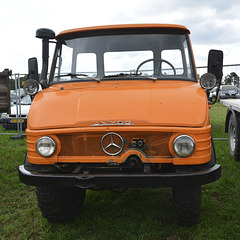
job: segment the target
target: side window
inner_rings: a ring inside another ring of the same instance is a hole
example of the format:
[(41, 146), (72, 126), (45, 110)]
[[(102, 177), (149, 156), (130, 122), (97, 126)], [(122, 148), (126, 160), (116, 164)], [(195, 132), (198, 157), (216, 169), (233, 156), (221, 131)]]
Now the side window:
[(189, 57), (189, 53), (186, 40), (185, 40), (183, 44), (184, 48), (186, 63), (188, 77), (192, 77), (192, 73), (190, 63)]
[(57, 65), (55, 66), (59, 67), (60, 71), (61, 74), (68, 73), (72, 72), (71, 71), (71, 66), (72, 68), (71, 62), (72, 64), (72, 59), (73, 49), (67, 46), (63, 45), (62, 46), (61, 56), (59, 57), (58, 58)]
[(54, 74), (54, 80), (52, 81), (69, 81), (70, 79), (71, 78), (67, 76), (61, 77), (58, 76), (63, 75), (71, 72), (72, 63), (72, 59), (73, 49), (65, 45), (62, 45), (62, 48), (58, 50), (58, 54), (57, 59), (56, 66)]
[[(176, 75), (182, 75), (184, 72), (183, 68), (182, 55), (180, 50), (178, 49), (173, 49), (169, 50), (163, 50), (161, 54), (161, 59), (165, 60), (172, 64), (176, 71)], [(164, 62), (162, 63), (161, 74), (164, 75), (174, 75), (174, 72), (172, 68), (168, 63)]]
[(97, 64), (96, 55), (97, 54), (91, 53), (81, 53), (77, 55), (77, 62), (76, 69), (76, 73), (83, 74), (85, 74), (92, 77), (95, 77), (97, 73), (97, 67), (96, 62)]

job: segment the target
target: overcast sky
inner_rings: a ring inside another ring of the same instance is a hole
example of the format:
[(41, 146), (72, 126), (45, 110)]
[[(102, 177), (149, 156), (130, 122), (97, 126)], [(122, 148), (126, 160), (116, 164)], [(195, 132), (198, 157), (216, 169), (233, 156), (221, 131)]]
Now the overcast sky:
[(15, 73), (27, 73), (27, 62), (29, 57), (37, 57), (39, 62), (39, 72), (41, 69), (41, 40), (35, 38), (35, 33), (38, 28), (49, 28), (54, 30), (57, 35), (60, 31), (73, 28), (103, 25), (129, 23), (169, 23), (185, 25), (190, 30), (193, 49), (197, 66), (206, 66), (207, 62), (207, 57), (209, 49), (221, 49), (224, 53), (224, 64), (240, 64), (240, 0), (234, 0), (151, 0), (69, 0), (65, 1), (59, 0), (55, 1), (47, 0), (0, 0), (0, 7), (1, 11), (0, 18), (0, 72), (7, 68), (11, 69)]

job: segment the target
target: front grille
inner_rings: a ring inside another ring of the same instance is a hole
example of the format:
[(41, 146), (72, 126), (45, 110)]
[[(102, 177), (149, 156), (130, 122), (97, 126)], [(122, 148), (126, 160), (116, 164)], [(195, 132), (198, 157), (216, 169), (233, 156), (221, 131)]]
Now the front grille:
[[(105, 133), (100, 134), (83, 134), (61, 135), (57, 135), (61, 143), (61, 150), (58, 156), (106, 156), (106, 153), (102, 150), (101, 145), (101, 140)], [(132, 140), (137, 138), (142, 139), (145, 141), (143, 146), (138, 148), (148, 156), (162, 156), (164, 157), (171, 156), (169, 149), (168, 144), (171, 134), (163, 133), (150, 133), (146, 134), (138, 133), (120, 133), (120, 134), (124, 141), (124, 147), (122, 152), (124, 152), (131, 148), (135, 148), (132, 145)]]

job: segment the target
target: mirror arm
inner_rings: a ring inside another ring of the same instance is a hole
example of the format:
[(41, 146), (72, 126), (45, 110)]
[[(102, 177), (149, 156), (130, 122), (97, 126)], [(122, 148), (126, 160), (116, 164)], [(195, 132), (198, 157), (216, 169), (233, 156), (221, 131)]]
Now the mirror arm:
[(48, 85), (46, 80), (45, 79), (41, 79), (43, 80), (40, 80), (40, 84), (43, 90), (44, 89), (48, 88)]

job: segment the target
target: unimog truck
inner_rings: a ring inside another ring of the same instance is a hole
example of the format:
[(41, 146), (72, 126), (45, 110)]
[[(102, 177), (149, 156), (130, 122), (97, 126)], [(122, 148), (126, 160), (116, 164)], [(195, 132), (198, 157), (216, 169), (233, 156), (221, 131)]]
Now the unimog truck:
[[(71, 221), (82, 208), (86, 190), (103, 189), (161, 187), (169, 187), (173, 189), (174, 212), (177, 223), (184, 225), (193, 225), (200, 221), (201, 195), (201, 186), (219, 179), (221, 174), (221, 166), (217, 164), (211, 132), (209, 109), (212, 105), (208, 100), (209, 91), (221, 80), (223, 52), (216, 50), (209, 51), (208, 72), (198, 80), (188, 29), (182, 25), (154, 24), (133, 24), (131, 25), (113, 25), (73, 29), (61, 32), (56, 36), (53, 30), (41, 28), (36, 31), (36, 37), (42, 39), (42, 69), (39, 81), (37, 58), (28, 59), (29, 78), (24, 84), (24, 89), (33, 99), (29, 114), (26, 132), (27, 150), (24, 165), (19, 166), (19, 177), (23, 183), (35, 186), (39, 206), (44, 217), (51, 221)], [(51, 67), (48, 74), (49, 42), (56, 44)]]

